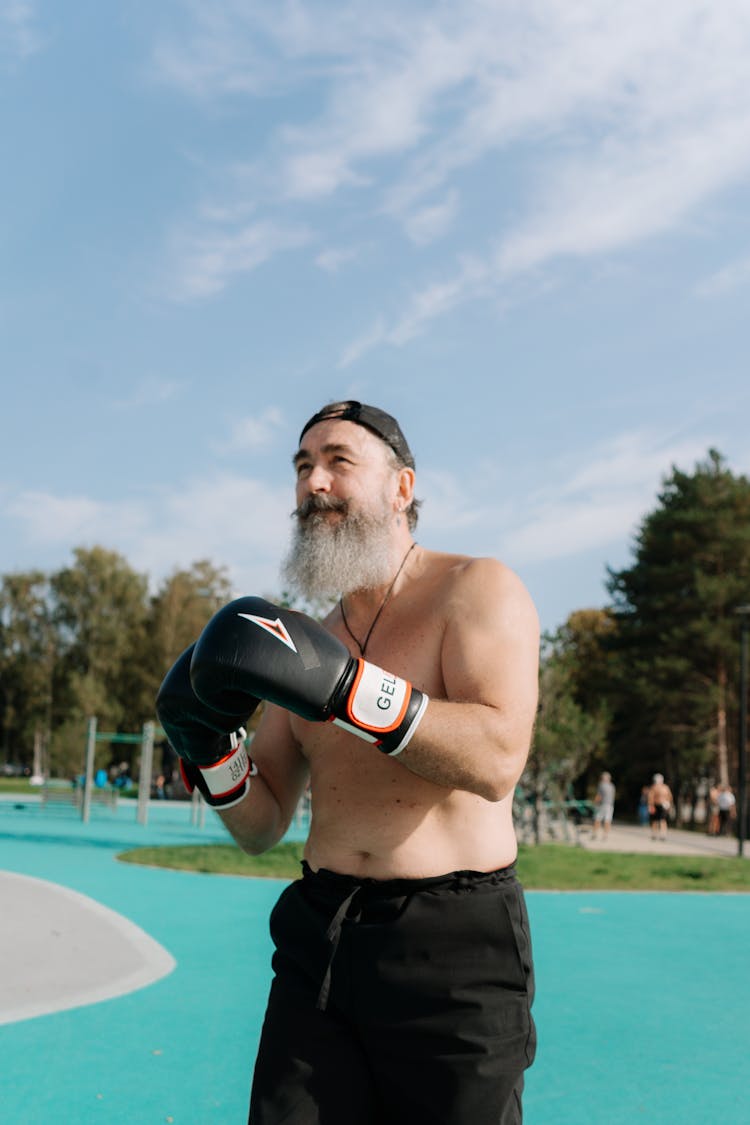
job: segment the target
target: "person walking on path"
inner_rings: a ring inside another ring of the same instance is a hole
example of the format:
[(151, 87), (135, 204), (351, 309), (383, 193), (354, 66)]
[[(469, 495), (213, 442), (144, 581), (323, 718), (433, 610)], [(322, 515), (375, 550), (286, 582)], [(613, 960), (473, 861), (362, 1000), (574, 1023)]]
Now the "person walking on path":
[(612, 823), (616, 791), (609, 772), (605, 771), (601, 774), (595, 798), (595, 809), (592, 830), (592, 840), (597, 838), (599, 829), (601, 829), (603, 839), (607, 839)]
[(717, 796), (718, 814), (719, 823), (718, 832), (718, 836), (723, 836), (729, 833), (730, 822), (736, 817), (736, 800), (733, 792), (731, 788), (728, 784), (720, 785)]
[(649, 812), (649, 800), (648, 796), (650, 787), (645, 784), (642, 788), (638, 806), (638, 824), (645, 827), (648, 826), (650, 821)]
[(720, 824), (718, 799), (720, 786), (712, 785), (709, 791), (709, 795), (708, 836), (718, 836)]
[(653, 774), (652, 784), (649, 790), (648, 797), (649, 813), (651, 829), (651, 838), (665, 840), (667, 836), (669, 815), (673, 804), (673, 796), (670, 788), (665, 782), (662, 773)]

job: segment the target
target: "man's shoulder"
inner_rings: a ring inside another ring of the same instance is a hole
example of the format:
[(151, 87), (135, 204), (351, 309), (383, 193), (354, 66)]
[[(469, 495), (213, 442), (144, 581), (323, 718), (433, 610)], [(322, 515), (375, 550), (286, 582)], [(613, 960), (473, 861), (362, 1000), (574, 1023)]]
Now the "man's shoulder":
[(521, 585), (520, 579), (507, 565), (497, 558), (486, 556), (473, 556), (428, 550), (423, 550), (423, 558), (425, 567), (428, 572), (452, 584), (465, 584), (473, 582), (502, 582)]
[(497, 558), (480, 556), (481, 557), (462, 557), (455, 569), (455, 586), (458, 593), (478, 596), (481, 600), (492, 599), (505, 605), (512, 604), (526, 607), (530, 612), (535, 610), (528, 590), (519, 575), (506, 564)]
[(439, 599), (449, 617), (458, 619), (465, 615), (469, 620), (478, 611), (486, 618), (491, 608), (494, 619), (504, 618), (513, 619), (518, 627), (539, 628), (537, 611), (529, 592), (518, 575), (500, 560), (490, 557), (426, 552), (420, 583), (424, 597)]

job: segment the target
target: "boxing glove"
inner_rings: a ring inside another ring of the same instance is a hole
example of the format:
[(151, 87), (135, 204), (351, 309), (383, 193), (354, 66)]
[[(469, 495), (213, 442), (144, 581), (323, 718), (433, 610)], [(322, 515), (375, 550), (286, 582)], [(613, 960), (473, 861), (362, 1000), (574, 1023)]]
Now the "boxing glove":
[(360, 658), (353, 658), (344, 644), (315, 621), (302, 613), (282, 608), (257, 597), (243, 597), (230, 602), (213, 616), (196, 642), (190, 665), (190, 678), (196, 695), (213, 709), (233, 713), (247, 696), (267, 700), (309, 721), (331, 721), (373, 744), (386, 754), (395, 755), (403, 750), (419, 725), (429, 698), (406, 681)]
[(248, 793), (251, 776), (257, 772), (247, 753), (244, 743), (246, 736), (244, 726), (260, 701), (245, 695), (241, 710), (232, 715), (218, 713), (196, 697), (190, 682), (189, 670), (194, 644), (180, 655), (165, 677), (156, 697), (156, 713), (168, 739), (179, 758), (180, 770), (187, 789), (191, 794), (196, 786), (209, 804), (219, 809), (227, 809), (240, 802)]

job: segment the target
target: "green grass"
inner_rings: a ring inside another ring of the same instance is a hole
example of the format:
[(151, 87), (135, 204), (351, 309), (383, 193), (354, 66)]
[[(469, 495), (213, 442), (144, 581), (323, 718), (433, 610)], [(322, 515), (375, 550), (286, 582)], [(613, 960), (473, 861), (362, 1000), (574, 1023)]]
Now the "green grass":
[[(28, 778), (18, 777), (0, 777), (0, 794), (40, 795), (41, 787), (37, 785), (31, 785)], [(124, 799), (129, 798), (136, 799), (138, 794), (137, 785), (132, 785), (128, 790), (118, 791), (118, 798)], [(70, 786), (70, 779), (64, 778), (53, 779), (52, 784), (64, 788)]]
[(569, 890), (726, 891), (750, 892), (750, 864), (746, 859), (715, 857), (667, 856), (613, 852), (592, 852), (562, 845), (546, 844), (538, 847), (520, 847), (518, 864), (519, 876), (527, 889)]
[(254, 857), (248, 856), (233, 844), (193, 845), (137, 848), (120, 854), (117, 858), (126, 862), (213, 874), (289, 879), (296, 878), (300, 873), (300, 864), (304, 847), (303, 843), (282, 843), (264, 854)]
[[(538, 847), (522, 846), (519, 851), (518, 874), (526, 889), (566, 890), (719, 891), (750, 892), (750, 862), (739, 858), (660, 856), (623, 853), (591, 852), (563, 845), (548, 844)], [(292, 879), (299, 875), (303, 843), (284, 843), (258, 857), (247, 856), (232, 844), (140, 848), (122, 853), (118, 858), (128, 862), (215, 874)]]
[(23, 777), (2, 777), (0, 780), (0, 793), (25, 794), (39, 793), (39, 787), (31, 786), (28, 779)]

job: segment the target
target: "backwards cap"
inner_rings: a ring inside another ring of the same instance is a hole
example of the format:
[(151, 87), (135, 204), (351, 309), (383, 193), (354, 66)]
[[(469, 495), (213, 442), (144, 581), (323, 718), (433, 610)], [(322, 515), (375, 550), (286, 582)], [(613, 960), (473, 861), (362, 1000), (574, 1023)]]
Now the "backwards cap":
[(310, 418), (301, 431), (299, 441), (300, 445), (305, 434), (313, 425), (326, 420), (342, 420), (351, 421), (368, 429), (375, 434), (392, 449), (402, 464), (414, 470), (415, 464), (414, 459), (403, 433), (397, 421), (389, 414), (377, 408), (352, 400), (328, 404)]

